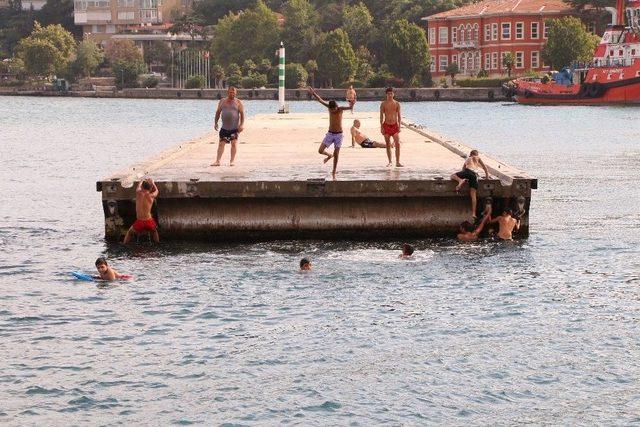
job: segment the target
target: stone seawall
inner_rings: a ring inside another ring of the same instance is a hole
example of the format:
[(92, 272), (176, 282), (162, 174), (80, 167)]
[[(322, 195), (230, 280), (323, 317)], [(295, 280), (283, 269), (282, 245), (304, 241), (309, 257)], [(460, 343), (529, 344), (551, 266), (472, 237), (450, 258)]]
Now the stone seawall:
[[(166, 88), (146, 89), (142, 88), (126, 89), (119, 91), (74, 91), (65, 93), (46, 91), (22, 91), (8, 88), (0, 91), (0, 95), (53, 96), (64, 96), (114, 98), (172, 99), (220, 99), (226, 95), (226, 89), (170, 89)], [(502, 93), (500, 88), (490, 87), (486, 88), (396, 88), (396, 98), (400, 101), (448, 101), (471, 102), (503, 102), (508, 100)], [(238, 89), (238, 98), (245, 100), (277, 100), (278, 89)], [(357, 88), (358, 100), (363, 101), (378, 101), (384, 98), (384, 88)], [(344, 100), (345, 89), (318, 89), (317, 91), (322, 98)], [(305, 100), (311, 99), (305, 89), (286, 89), (286, 101)]]

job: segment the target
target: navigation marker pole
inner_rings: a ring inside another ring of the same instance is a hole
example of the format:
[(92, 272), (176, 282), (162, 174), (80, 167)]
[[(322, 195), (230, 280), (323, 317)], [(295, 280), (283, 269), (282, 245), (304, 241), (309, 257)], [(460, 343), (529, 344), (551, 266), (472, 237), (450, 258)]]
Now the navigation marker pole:
[(285, 49), (282, 41), (278, 52), (279, 62), (278, 68), (279, 82), (278, 95), (279, 105), (279, 109), (278, 113), (281, 114), (289, 113), (288, 108), (285, 103)]

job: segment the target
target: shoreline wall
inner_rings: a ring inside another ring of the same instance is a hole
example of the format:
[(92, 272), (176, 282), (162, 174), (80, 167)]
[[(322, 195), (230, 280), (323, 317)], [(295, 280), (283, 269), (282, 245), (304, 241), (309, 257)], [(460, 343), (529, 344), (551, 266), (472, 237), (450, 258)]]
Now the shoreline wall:
[[(162, 88), (147, 89), (143, 88), (132, 88), (119, 91), (111, 90), (58, 92), (54, 91), (25, 91), (14, 88), (0, 88), (0, 95), (27, 96), (58, 96), (104, 98), (162, 99), (202, 99), (213, 100), (220, 99), (226, 96), (226, 89), (184, 89)], [(501, 88), (496, 87), (474, 88), (454, 88), (395, 88), (396, 99), (403, 102), (446, 101), (469, 102), (501, 102), (510, 101), (502, 93)], [(238, 89), (238, 97), (243, 100), (277, 100), (278, 89)], [(382, 101), (385, 96), (385, 88), (363, 88), (356, 89), (359, 101)], [(312, 100), (306, 89), (287, 89), (285, 96), (287, 101), (306, 100)], [(345, 89), (317, 89), (318, 94), (326, 99), (345, 100)]]

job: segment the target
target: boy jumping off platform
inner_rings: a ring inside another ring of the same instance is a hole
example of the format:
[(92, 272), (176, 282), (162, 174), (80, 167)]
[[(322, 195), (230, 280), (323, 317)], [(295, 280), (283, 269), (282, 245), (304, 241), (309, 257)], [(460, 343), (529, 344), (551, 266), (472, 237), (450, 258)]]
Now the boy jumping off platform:
[(159, 235), (157, 229), (157, 225), (151, 213), (152, 206), (159, 192), (157, 187), (151, 178), (140, 181), (136, 189), (136, 220), (126, 233), (123, 244), (127, 244), (131, 241), (132, 233), (138, 235), (147, 233), (150, 234), (155, 243), (159, 243)]
[[(327, 102), (320, 97), (313, 88), (309, 87), (308, 91), (315, 99), (323, 105), (328, 108), (330, 121), (329, 125), (329, 129), (322, 142), (319, 148), (318, 153), (326, 156), (324, 163), (328, 162), (333, 157), (333, 168), (332, 175), (335, 180), (336, 177), (336, 173), (340, 149), (342, 145), (343, 136), (342, 123), (342, 119), (343, 111), (353, 109), (354, 101), (349, 101), (349, 107), (342, 107), (338, 106), (335, 100)], [(326, 149), (333, 144), (334, 146), (334, 150), (332, 154), (327, 153)]]

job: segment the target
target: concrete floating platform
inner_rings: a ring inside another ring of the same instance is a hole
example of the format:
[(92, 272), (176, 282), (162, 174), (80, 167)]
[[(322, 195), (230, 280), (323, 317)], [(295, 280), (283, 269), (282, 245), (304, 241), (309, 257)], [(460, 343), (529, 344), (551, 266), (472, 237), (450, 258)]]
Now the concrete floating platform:
[[(192, 239), (216, 241), (309, 238), (450, 237), (454, 236), (460, 222), (469, 219), (470, 205), (467, 185), (457, 194), (450, 175), (460, 169), (470, 147), (446, 139), (410, 122), (403, 122), (401, 134), (403, 168), (387, 168), (386, 149), (351, 148), (349, 129), (354, 118), (361, 119), (363, 132), (372, 139), (381, 141), (378, 112), (344, 112), (345, 139), (340, 154), (337, 180), (331, 180), (331, 161), (324, 165), (317, 149), (328, 127), (328, 113), (261, 115), (250, 117), (240, 138), (235, 167), (228, 166), (230, 145), (226, 147), (222, 167), (212, 167), (218, 143), (216, 131), (182, 144), (97, 182), (97, 190), (101, 191), (105, 216), (105, 235), (108, 240), (120, 240), (135, 218), (135, 183), (143, 176), (154, 177), (160, 192), (154, 212), (163, 239)], [(491, 197), (495, 213), (507, 206), (526, 211), (518, 237), (528, 237), (531, 190), (537, 188), (537, 181), (518, 170), (481, 153), (491, 173), (491, 180), (481, 180), (478, 192), (478, 209), (482, 210), (485, 198)]]

